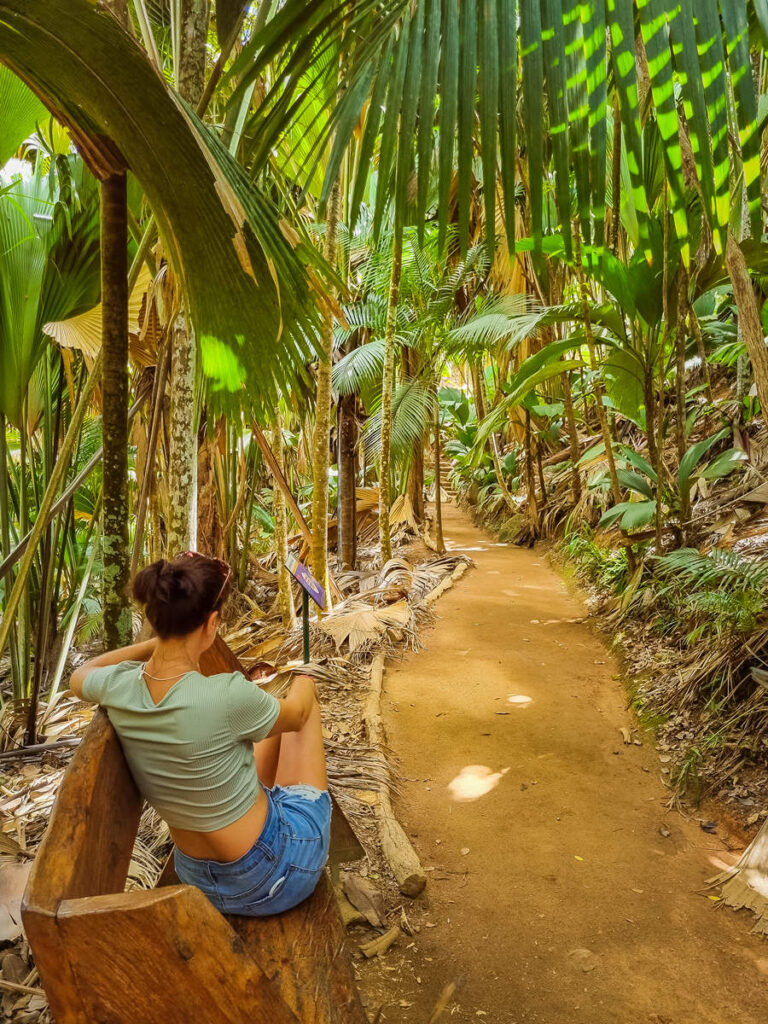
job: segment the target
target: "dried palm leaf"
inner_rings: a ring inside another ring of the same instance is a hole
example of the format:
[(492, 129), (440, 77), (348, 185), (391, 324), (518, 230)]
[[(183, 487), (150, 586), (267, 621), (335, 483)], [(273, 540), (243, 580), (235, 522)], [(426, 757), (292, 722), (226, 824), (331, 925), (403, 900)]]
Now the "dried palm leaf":
[[(49, 322), (43, 325), (43, 332), (57, 342), (61, 347), (80, 350), (88, 359), (95, 359), (101, 349), (102, 335), (102, 305), (100, 303), (85, 312), (61, 321)], [(152, 283), (152, 276), (145, 265), (139, 274), (136, 284), (131, 294), (128, 305), (129, 332), (138, 336), (140, 328), (140, 315), (145, 299), (145, 295)]]

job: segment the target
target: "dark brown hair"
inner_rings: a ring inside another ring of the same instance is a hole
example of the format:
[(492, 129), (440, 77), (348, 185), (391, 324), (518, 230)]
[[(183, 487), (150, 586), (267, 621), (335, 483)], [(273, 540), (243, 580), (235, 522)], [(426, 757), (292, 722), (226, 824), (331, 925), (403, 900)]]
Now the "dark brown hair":
[(220, 610), (229, 594), (231, 571), (225, 562), (190, 551), (170, 560), (160, 559), (140, 571), (133, 580), (132, 591), (134, 599), (144, 606), (147, 617), (157, 634), (163, 639), (173, 636), (183, 636), (193, 632), (205, 623), (212, 612)]

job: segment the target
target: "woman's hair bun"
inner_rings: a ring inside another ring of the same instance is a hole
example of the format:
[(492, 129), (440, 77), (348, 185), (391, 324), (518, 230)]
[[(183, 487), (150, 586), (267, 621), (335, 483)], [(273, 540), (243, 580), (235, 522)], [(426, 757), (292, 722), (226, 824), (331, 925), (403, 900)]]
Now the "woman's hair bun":
[(133, 580), (132, 591), (135, 600), (144, 605), (147, 617), (160, 637), (188, 635), (205, 623), (212, 612), (219, 611), (228, 595), (230, 568), (222, 561), (196, 553), (190, 553), (170, 560), (160, 559), (140, 571)]
[(152, 594), (157, 591), (160, 577), (167, 563), (165, 559), (160, 559), (141, 570), (134, 578), (132, 586), (133, 598), (142, 604), (146, 604)]

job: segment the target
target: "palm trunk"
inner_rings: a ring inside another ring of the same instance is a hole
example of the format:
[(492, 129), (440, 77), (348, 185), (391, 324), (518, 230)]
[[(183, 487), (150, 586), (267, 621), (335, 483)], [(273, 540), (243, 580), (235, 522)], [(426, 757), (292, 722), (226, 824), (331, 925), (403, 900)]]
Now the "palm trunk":
[(612, 189), (611, 223), (610, 230), (610, 249), (614, 255), (618, 256), (620, 223), (621, 163), (621, 154), (622, 138), (620, 112), (617, 94), (614, 99), (613, 115), (614, 123), (613, 146), (611, 179)]
[(739, 324), (752, 367), (757, 393), (761, 406), (761, 412), (764, 422), (768, 423), (768, 350), (765, 345), (760, 315), (760, 311), (744, 256), (735, 238), (729, 232), (726, 250), (726, 268), (733, 287), (737, 310)]
[(613, 499), (616, 504), (621, 501), (621, 492), (606, 410), (603, 400), (603, 391), (600, 379), (600, 366), (597, 358), (588, 303), (588, 293), (581, 260), (580, 224), (577, 222), (575, 234), (576, 263), (586, 340), (590, 359), (590, 366), (594, 374), (593, 390), (602, 439), (604, 443), (609, 470)]
[[(422, 436), (414, 447), (408, 469), (406, 492), (412, 506), (415, 518), (420, 522), (424, 519), (424, 499), (423, 495), (424, 485), (424, 440)], [(404, 371), (409, 378), (417, 375), (419, 368), (419, 362), (418, 353), (412, 349), (403, 349)]]
[[(676, 407), (676, 441), (679, 465), (685, 454), (687, 442), (686, 433), (685, 340), (685, 318), (687, 303), (687, 275), (682, 265), (678, 272), (678, 291), (677, 328), (675, 338), (676, 376), (675, 385)], [(681, 541), (686, 544), (687, 525), (691, 514), (690, 496), (688, 488), (684, 488), (681, 497)]]
[(131, 575), (136, 573), (143, 551), (144, 533), (148, 504), (155, 474), (155, 462), (170, 359), (170, 338), (167, 338), (159, 352), (153, 384), (153, 391), (150, 415), (150, 424), (145, 463), (137, 506), (134, 540), (130, 567)]
[[(198, 449), (195, 425), (195, 392), (197, 365), (197, 345), (193, 325), (189, 323), (182, 309), (177, 317), (173, 329), (173, 345), (171, 369), (168, 486), (170, 501), (170, 512), (167, 527), (167, 551), (172, 556), (183, 550), (194, 549), (197, 544), (197, 477)], [(176, 77), (179, 94), (194, 108), (199, 104), (205, 84), (205, 61), (209, 15), (209, 0), (181, 0), (178, 33), (179, 50)]]
[(128, 282), (127, 250), (128, 238), (126, 176), (120, 173), (105, 179), (101, 186), (101, 280), (103, 364), (102, 377), (103, 403), (103, 511), (102, 515), (103, 599), (105, 638), (108, 649), (125, 646), (131, 639), (131, 616), (126, 593), (130, 570), (128, 540)]
[(581, 500), (581, 481), (578, 465), (580, 453), (569, 373), (563, 373), (561, 377), (565, 412), (568, 429), (571, 460), (572, 490), (574, 506)]
[(525, 414), (525, 436), (524, 440), (525, 454), (526, 485), (528, 504), (528, 513), (533, 536), (538, 537), (539, 530), (538, 507), (537, 503), (533, 461), (530, 411), (526, 407)]
[[(488, 438), (488, 448), (491, 456), (497, 483), (508, 509), (511, 513), (516, 514), (518, 510), (509, 491), (505, 481), (499, 453), (498, 436), (494, 433)], [(480, 368), (476, 362), (472, 360), (470, 367), (478, 422), (482, 421), (487, 414), (487, 410), (485, 398), (485, 386)]]
[(179, 49), (179, 63), (177, 71), (177, 87), (181, 96), (195, 108), (200, 103), (205, 83), (205, 60), (210, 14), (209, 0), (180, 0)]
[[(277, 558), (278, 592), (278, 605), (285, 631), (289, 631), (295, 625), (295, 610), (291, 585), (291, 577), (286, 566), (288, 546), (287, 514), (285, 496), (276, 478), (273, 489), (273, 506), (275, 518), (275, 547)], [(284, 469), (282, 419), (278, 408), (272, 431), (272, 452), (281, 473)]]
[[(313, 575), (327, 588), (327, 578), (328, 532), (327, 528), (329, 497), (328, 473), (330, 458), (330, 438), (332, 391), (331, 383), (332, 363), (333, 315), (327, 310), (324, 315), (320, 356), (317, 373), (316, 414), (312, 445), (313, 449), (312, 554)], [(331, 194), (326, 225), (324, 257), (333, 270), (336, 264), (336, 240), (340, 206), (340, 188), (338, 180), (334, 185)]]
[(197, 466), (197, 433), (194, 426), (195, 416), (195, 392), (197, 353), (195, 339), (187, 324), (184, 314), (180, 313), (174, 322), (170, 399), (168, 479), (169, 505), (169, 520), (167, 526), (167, 550), (171, 558), (179, 553), (196, 547)]
[(379, 476), (379, 539), (382, 566), (391, 558), (390, 515), (390, 486), (392, 411), (395, 377), (395, 348), (396, 318), (399, 296), (402, 262), (402, 234), (400, 229), (395, 232), (387, 311), (385, 337), (385, 353), (382, 384), (381, 413), (381, 450)]
[(357, 426), (355, 414), (356, 395), (340, 397), (338, 409), (338, 526), (337, 557), (339, 567), (354, 569), (356, 564), (357, 527), (356, 522), (356, 460)]
[(435, 401), (434, 433), (435, 490), (435, 540), (437, 551), (441, 554), (445, 552), (442, 517), (441, 455), (440, 418), (439, 402)]

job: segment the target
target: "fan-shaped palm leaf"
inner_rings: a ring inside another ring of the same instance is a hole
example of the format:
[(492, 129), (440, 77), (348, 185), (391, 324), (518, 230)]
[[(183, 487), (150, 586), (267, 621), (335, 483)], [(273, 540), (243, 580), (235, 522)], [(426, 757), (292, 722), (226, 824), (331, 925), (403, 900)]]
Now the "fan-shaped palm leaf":
[(139, 179), (155, 214), (165, 247), (181, 276), (202, 348), (204, 371), (220, 386), (237, 389), (247, 380), (253, 385), (254, 399), (273, 405), (278, 383), (284, 386), (307, 384), (304, 362), (312, 355), (318, 320), (315, 297), (318, 289), (303, 265), (316, 259), (307, 245), (294, 251), (270, 202), (255, 190), (241, 167), (156, 73), (145, 54), (108, 13), (85, 0), (50, 0), (44, 4), (30, 4), (23, 0), (1, 0), (0, 5), (0, 60), (6, 60), (69, 123), (81, 154), (103, 175), (128, 164)]

